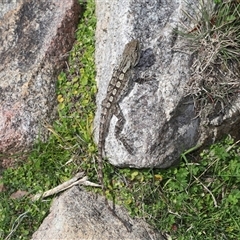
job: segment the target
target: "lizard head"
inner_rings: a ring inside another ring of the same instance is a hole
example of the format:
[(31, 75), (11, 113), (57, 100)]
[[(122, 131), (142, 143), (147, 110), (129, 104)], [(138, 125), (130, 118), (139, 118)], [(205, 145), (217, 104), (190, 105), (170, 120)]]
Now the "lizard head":
[(128, 56), (129, 59), (128, 59), (131, 64), (131, 67), (133, 67), (137, 65), (140, 57), (140, 44), (138, 40), (134, 39), (132, 40), (128, 43), (126, 44), (123, 54), (123, 56)]

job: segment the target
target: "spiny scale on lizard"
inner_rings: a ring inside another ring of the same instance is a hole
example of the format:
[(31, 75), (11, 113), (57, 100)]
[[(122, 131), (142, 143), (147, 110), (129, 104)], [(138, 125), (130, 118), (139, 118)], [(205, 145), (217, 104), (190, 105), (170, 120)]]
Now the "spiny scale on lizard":
[[(115, 216), (119, 218), (115, 213), (110, 207), (107, 201), (106, 194), (106, 190), (104, 185), (103, 176), (103, 158), (105, 154), (105, 140), (108, 134), (110, 122), (114, 114), (119, 118), (123, 118), (121, 111), (118, 104), (122, 97), (126, 94), (128, 87), (129, 83), (132, 79), (131, 73), (131, 69), (135, 67), (139, 61), (140, 55), (140, 49), (138, 40), (133, 40), (126, 44), (122, 55), (119, 66), (113, 70), (113, 74), (108, 86), (106, 96), (101, 105), (102, 109), (101, 108), (100, 124), (99, 128), (98, 151), (98, 166), (99, 166), (98, 170), (99, 180), (102, 186), (102, 190), (105, 197), (105, 202), (110, 210)], [(120, 127), (114, 131), (116, 135), (121, 131)], [(121, 119), (118, 120), (121, 122)]]

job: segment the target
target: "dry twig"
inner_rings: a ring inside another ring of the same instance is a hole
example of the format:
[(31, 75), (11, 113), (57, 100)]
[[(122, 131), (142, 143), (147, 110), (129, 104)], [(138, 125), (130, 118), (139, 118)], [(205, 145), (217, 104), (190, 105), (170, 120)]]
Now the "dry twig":
[(87, 181), (87, 176), (84, 177), (79, 180), (78, 179), (83, 176), (83, 172), (79, 172), (71, 179), (61, 184), (54, 188), (47, 191), (46, 192), (37, 194), (32, 197), (32, 200), (35, 201), (41, 198), (45, 198), (52, 195), (56, 194), (65, 190), (71, 188), (71, 187), (79, 184), (87, 186), (101, 187), (101, 185), (93, 183), (89, 181)]

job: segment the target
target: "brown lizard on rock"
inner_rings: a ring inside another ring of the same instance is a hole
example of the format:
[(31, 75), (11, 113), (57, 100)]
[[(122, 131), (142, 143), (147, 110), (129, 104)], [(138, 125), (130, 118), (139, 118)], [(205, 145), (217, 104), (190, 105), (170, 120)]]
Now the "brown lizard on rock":
[(106, 189), (104, 185), (103, 174), (103, 159), (105, 155), (105, 141), (108, 134), (111, 118), (115, 115), (118, 119), (115, 128), (115, 134), (116, 138), (120, 139), (123, 144), (128, 151), (131, 152), (131, 148), (124, 140), (119, 137), (124, 125), (125, 120), (121, 110), (119, 106), (119, 103), (122, 98), (127, 92), (129, 84), (132, 80), (132, 70), (137, 64), (139, 60), (140, 56), (140, 49), (138, 40), (133, 40), (127, 43), (122, 54), (120, 64), (113, 71), (113, 75), (109, 83), (107, 90), (106, 96), (102, 102), (101, 107), (101, 111), (99, 131), (98, 148), (98, 170), (99, 180), (101, 184), (103, 193), (105, 197), (105, 202), (108, 207), (115, 216), (129, 229), (123, 221), (116, 214), (113, 209), (111, 209), (108, 203), (106, 196)]

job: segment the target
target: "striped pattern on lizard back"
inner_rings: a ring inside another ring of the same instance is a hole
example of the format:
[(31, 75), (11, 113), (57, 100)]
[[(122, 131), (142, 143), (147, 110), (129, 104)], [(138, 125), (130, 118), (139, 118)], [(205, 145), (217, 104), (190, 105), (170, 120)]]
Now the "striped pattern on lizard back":
[(106, 96), (101, 105), (101, 111), (99, 131), (98, 148), (98, 170), (99, 180), (102, 186), (103, 193), (105, 196), (105, 200), (107, 203), (106, 196), (106, 192), (103, 180), (103, 158), (105, 155), (105, 141), (108, 134), (111, 119), (112, 119), (113, 115), (120, 116), (118, 113), (120, 109), (118, 104), (122, 97), (126, 94), (128, 87), (129, 83), (132, 79), (131, 78), (131, 69), (136, 66), (139, 60), (140, 55), (139, 40), (132, 40), (126, 45), (122, 55), (121, 60), (119, 66), (114, 69), (112, 78), (109, 83), (107, 90)]

